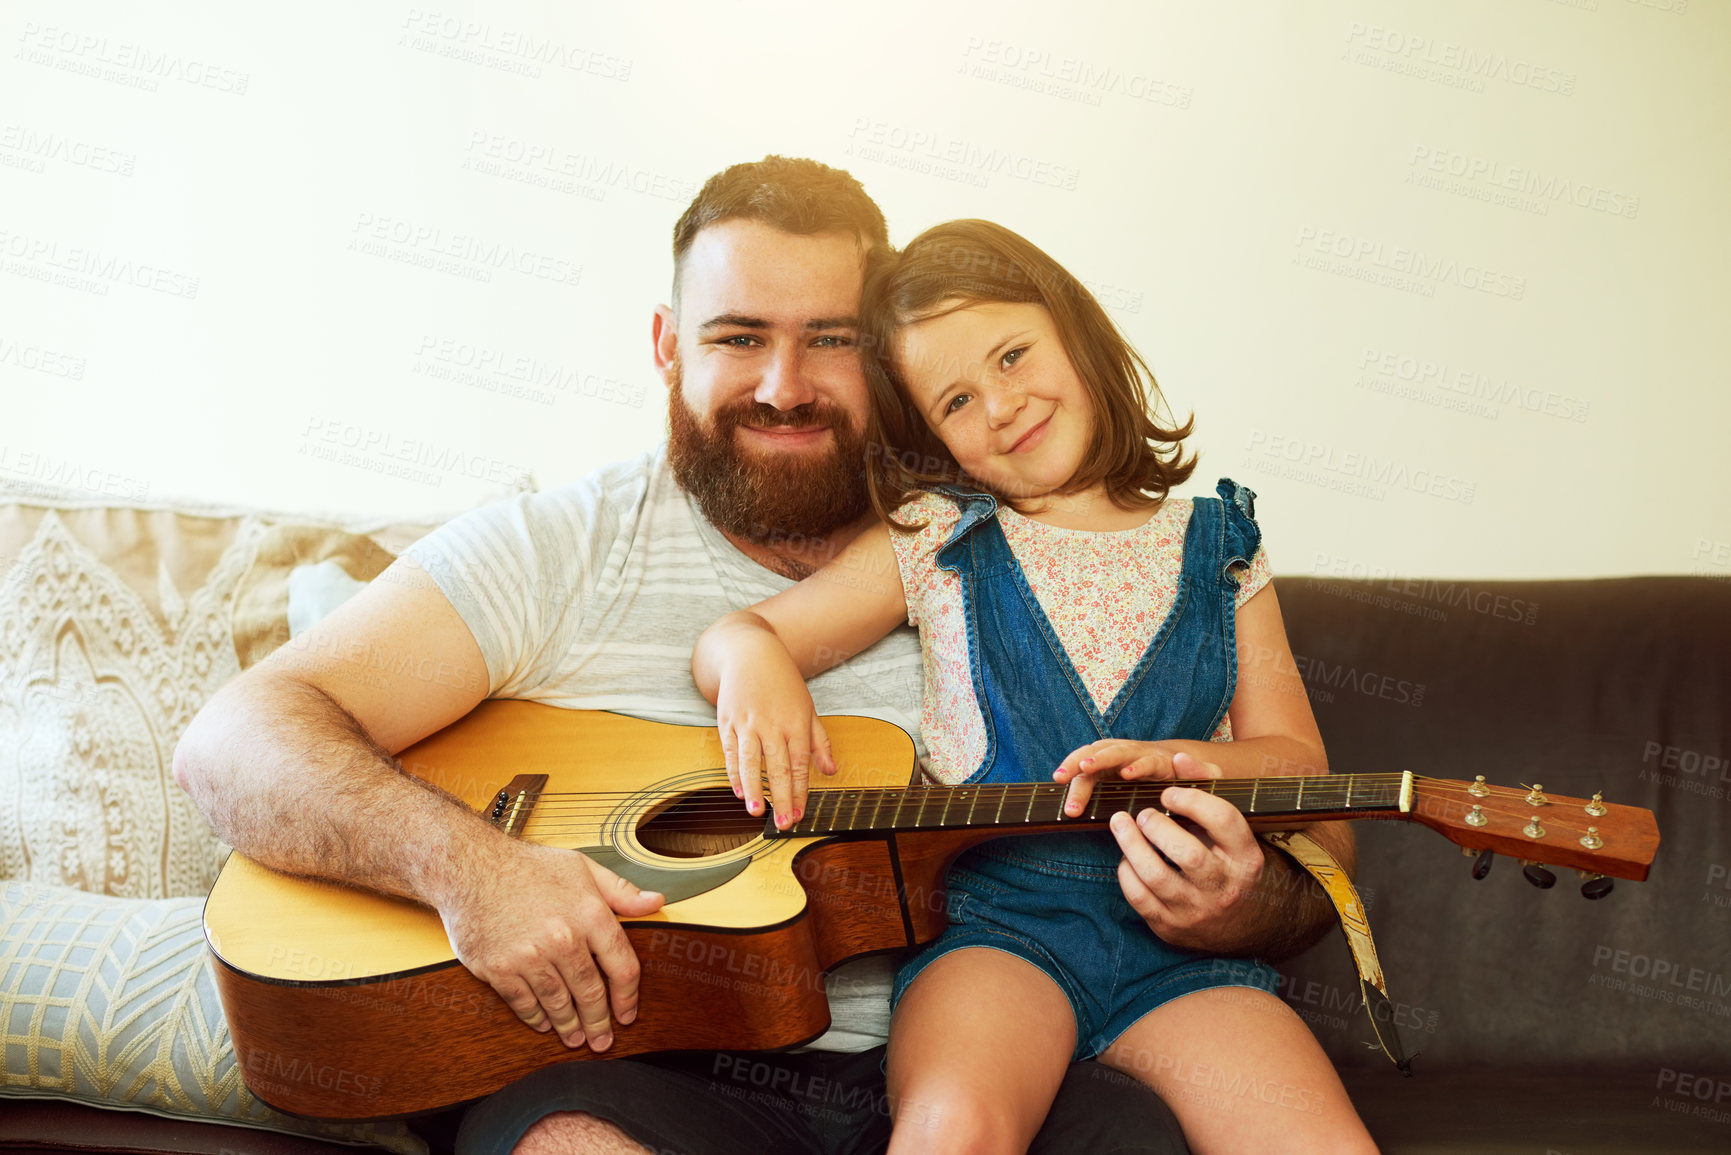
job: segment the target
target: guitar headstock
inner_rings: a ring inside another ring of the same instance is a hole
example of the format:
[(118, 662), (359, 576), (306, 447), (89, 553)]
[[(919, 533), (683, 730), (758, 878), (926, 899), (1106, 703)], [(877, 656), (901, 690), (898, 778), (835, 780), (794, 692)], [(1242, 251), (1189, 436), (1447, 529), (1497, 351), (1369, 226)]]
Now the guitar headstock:
[(1651, 810), (1603, 802), (1596, 794), (1592, 800), (1544, 793), (1541, 786), (1511, 788), (1487, 784), (1481, 775), (1472, 783), (1415, 776), (1411, 817), (1473, 853), (1488, 851), (1534, 863), (1557, 865), (1599, 875), (1645, 881), (1659, 842), (1659, 831)]

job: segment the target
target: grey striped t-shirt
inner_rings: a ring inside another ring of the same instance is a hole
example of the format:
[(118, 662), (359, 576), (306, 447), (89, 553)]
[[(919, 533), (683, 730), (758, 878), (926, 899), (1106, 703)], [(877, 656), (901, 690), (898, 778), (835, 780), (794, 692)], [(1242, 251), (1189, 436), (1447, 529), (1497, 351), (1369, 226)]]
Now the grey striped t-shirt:
[[(599, 470), (580, 482), (544, 494), (523, 494), (454, 519), (404, 551), (430, 574), (475, 636), (490, 675), (489, 696), (532, 700), (566, 708), (609, 710), (664, 722), (713, 726), (715, 710), (698, 692), (690, 674), (690, 653), (699, 635), (717, 618), (788, 588), (792, 582), (747, 558), (703, 517), (696, 504), (675, 482), (663, 446), (645, 456)], [(918, 739), (923, 671), (916, 632), (904, 626), (856, 657), (809, 682), (819, 713), (866, 715), (893, 722)], [(812, 1045), (827, 1050), (859, 1052), (887, 1038), (889, 988), (895, 960), (876, 956), (837, 968), (828, 979), (833, 1028)]]

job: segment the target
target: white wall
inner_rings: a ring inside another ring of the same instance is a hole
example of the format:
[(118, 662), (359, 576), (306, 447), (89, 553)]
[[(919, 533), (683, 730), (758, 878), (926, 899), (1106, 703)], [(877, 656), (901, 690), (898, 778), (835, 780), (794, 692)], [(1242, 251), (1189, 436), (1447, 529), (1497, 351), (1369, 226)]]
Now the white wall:
[[(1731, 284), (1731, 5), (1713, 0), (1308, 0), (1304, 3), (751, 4), (309, 3), (261, 9), (179, 0), (150, 4), (3, 0), (0, 69), (0, 475), (160, 500), (191, 497), (287, 508), (414, 514), (464, 509), (520, 468), (552, 487), (658, 440), (666, 398), (648, 362), (649, 310), (666, 295), (670, 226), (706, 174), (774, 150), (851, 168), (884, 206), (897, 242), (944, 218), (983, 215), (1025, 232), (1093, 285), (1154, 366), (1175, 410), (1197, 412), (1203, 475), (1252, 484), (1277, 570), (1483, 577), (1706, 572), (1731, 579), (1731, 393), (1726, 316)], [(520, 361), (559, 380), (516, 397), (506, 370)]]

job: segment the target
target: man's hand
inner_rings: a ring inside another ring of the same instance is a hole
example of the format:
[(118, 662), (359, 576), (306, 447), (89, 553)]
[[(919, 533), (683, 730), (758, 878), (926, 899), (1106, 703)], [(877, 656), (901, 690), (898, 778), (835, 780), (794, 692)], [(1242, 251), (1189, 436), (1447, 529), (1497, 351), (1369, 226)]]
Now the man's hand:
[(643, 916), (661, 908), (661, 894), (645, 892), (585, 856), (539, 844), (502, 841), (483, 867), (469, 873), (470, 885), (440, 912), (450, 940), (461, 963), (493, 988), (525, 1023), (539, 1032), (556, 1031), (566, 1046), (575, 1048), (587, 1041), (592, 1051), (604, 1051), (612, 1041), (612, 1019), (628, 1025), (636, 1016), (640, 966), (617, 916)]
[[(1245, 938), (1242, 904), (1256, 890), (1265, 862), (1263, 847), (1236, 806), (1203, 790), (1176, 786), (1162, 792), (1161, 807), (1196, 824), (1194, 832), (1156, 809), (1145, 809), (1133, 819), (1126, 812), (1113, 815), (1109, 825), (1125, 857), (1119, 867), (1119, 882), (1127, 900), (1160, 939), (1176, 946), (1225, 954), (1237, 952)], [(1182, 751), (1169, 759), (1175, 776), (1182, 779), (1220, 778), (1221, 768)]]

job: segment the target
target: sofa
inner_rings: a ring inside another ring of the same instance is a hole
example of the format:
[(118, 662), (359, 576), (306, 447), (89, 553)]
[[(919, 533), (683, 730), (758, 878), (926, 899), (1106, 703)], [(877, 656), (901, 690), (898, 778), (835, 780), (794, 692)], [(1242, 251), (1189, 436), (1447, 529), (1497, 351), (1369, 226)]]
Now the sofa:
[[(1389, 1016), (1415, 1062), (1409, 1079), (1364, 1044), (1372, 1037), (1344, 940), (1336, 933), (1282, 966), (1282, 996), (1315, 1030), (1385, 1152), (1687, 1152), (1731, 1150), (1731, 734), (1731, 584), (1707, 577), (1525, 582), (1362, 581), (1299, 572), (1277, 581), (1293, 650), (1337, 771), (1388, 771), (1526, 785), (1653, 809), (1663, 838), (1651, 878), (1588, 901), (1571, 871), (1540, 891), (1506, 858), (1479, 881), (1457, 847), (1412, 823), (1360, 822), (1360, 887), (1388, 979)], [(333, 592), (370, 579), (430, 525), (215, 508), (133, 508), (15, 488), (0, 492), (0, 1022), (6, 1030), (0, 1149), (251, 1152), (440, 1151), (445, 1138), (428, 1125), (323, 1126), (279, 1116), (250, 1096), (222, 1021), (197, 916), (225, 850), (172, 781), (169, 765), (177, 736), (210, 693), (327, 609)]]
[(1277, 581), (1288, 633), (1335, 771), (1409, 770), (1428, 777), (1543, 786), (1545, 793), (1641, 806), (1655, 813), (1662, 839), (1647, 882), (1617, 881), (1608, 897), (1588, 900), (1574, 871), (1556, 869), (1550, 890), (1530, 885), (1518, 861), (1499, 857), (1481, 880), (1459, 847), (1414, 823), (1359, 822), (1360, 885), (1387, 979), (1395, 1026), (1415, 1060), (1410, 1080), (1363, 1043), (1372, 1037), (1342, 938), (1335, 934), (1282, 967), (1284, 995), (1322, 1040), (1373, 1135), (1388, 1152), (1731, 1152), (1731, 705), (1731, 582), (1704, 576), (1520, 582), (1338, 579), (1324, 575), (1290, 575)]

